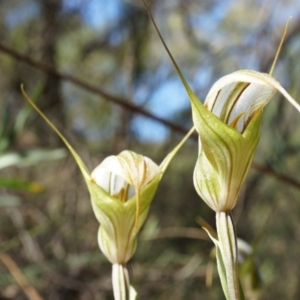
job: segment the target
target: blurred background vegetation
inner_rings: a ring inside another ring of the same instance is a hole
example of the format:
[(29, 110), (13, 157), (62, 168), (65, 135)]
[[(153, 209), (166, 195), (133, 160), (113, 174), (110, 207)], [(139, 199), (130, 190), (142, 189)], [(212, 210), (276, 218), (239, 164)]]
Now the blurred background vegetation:
[[(63, 132), (92, 171), (106, 156), (129, 149), (150, 157), (158, 164), (180, 139), (184, 131), (192, 126), (189, 100), (153, 28), (141, 2), (137, 0), (1, 0), (0, 5), (0, 271), (0, 299), (112, 299), (111, 266), (100, 252), (96, 240), (98, 225), (91, 208), (88, 192), (74, 161), (55, 134), (36, 113), (30, 109), (20, 91), (23, 82), (27, 91), (47, 115)], [(211, 0), (148, 0), (150, 7), (165, 39), (188, 81), (202, 101), (213, 83), (222, 76), (239, 69), (248, 68), (268, 72), (283, 32), (284, 25), (289, 15), (293, 17), (274, 75), (299, 102), (300, 76), (300, 2), (296, 0)], [(254, 246), (254, 254), (243, 268), (243, 274), (251, 272), (255, 277), (248, 277), (248, 299), (300, 299), (300, 233), (299, 226), (300, 204), (300, 116), (278, 95), (265, 109), (261, 141), (252, 167), (234, 213), (239, 237)], [(212, 244), (200, 228), (199, 221), (200, 216), (214, 227), (214, 214), (199, 198), (194, 190), (192, 176), (197, 153), (197, 139), (190, 139), (178, 154), (165, 174), (151, 208), (148, 219), (140, 234), (136, 253), (130, 264), (131, 277), (141, 299), (224, 299), (213, 259)], [(205, 285), (211, 275), (213, 280), (210, 288)]]

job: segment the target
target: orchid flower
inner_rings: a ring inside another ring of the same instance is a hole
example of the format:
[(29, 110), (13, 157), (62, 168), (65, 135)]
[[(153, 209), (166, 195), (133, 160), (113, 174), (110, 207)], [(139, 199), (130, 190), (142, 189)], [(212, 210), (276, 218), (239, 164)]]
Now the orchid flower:
[(219, 251), (218, 260), (218, 265), (222, 286), (227, 299), (241, 299), (238, 277), (236, 236), (233, 222), (230, 213), (236, 204), (240, 190), (250, 167), (260, 136), (261, 118), (263, 109), (277, 91), (281, 92), (293, 105), (300, 113), (300, 106), (281, 86), (274, 78), (269, 75), (250, 70), (242, 70), (223, 77), (212, 86), (203, 105), (194, 95), (190, 96), (194, 123), (199, 136), (199, 148), (198, 157), (194, 172), (194, 185), (199, 195), (216, 213), (216, 223), (218, 235), (218, 241), (213, 239)]
[[(124, 151), (116, 156), (109, 156), (92, 172), (91, 176), (92, 182), (97, 184), (97, 190), (93, 187), (90, 191), (93, 209), (96, 216), (100, 224), (98, 239), (101, 250), (112, 264), (125, 264), (132, 256), (135, 250), (136, 244), (136, 233), (144, 222), (161, 177), (162, 173), (158, 165), (148, 158), (130, 151)], [(100, 189), (105, 191), (108, 195), (98, 191)], [(135, 205), (138, 200), (140, 205)]]
[(190, 98), (194, 125), (199, 135), (199, 144), (198, 157), (194, 172), (194, 185), (198, 193), (208, 206), (216, 212), (216, 223), (218, 238), (216, 239), (208, 232), (216, 247), (217, 260), (219, 273), (223, 290), (227, 300), (237, 300), (244, 296), (239, 285), (237, 263), (237, 243), (235, 230), (231, 215), (231, 211), (236, 204), (240, 190), (250, 167), (260, 136), (262, 110), (278, 90), (300, 113), (300, 106), (271, 75), (249, 70), (241, 70), (223, 77), (215, 83), (209, 92), (203, 105), (188, 84), (165, 42), (154, 20), (145, 0), (143, 0), (144, 5), (164, 47), (168, 54)]
[(76, 152), (66, 139), (47, 117), (45, 116), (25, 92), (22, 85), (22, 93), (31, 105), (57, 134), (62, 140), (73, 156), (83, 176), (89, 191), (91, 198), (92, 207), (95, 215), (100, 224), (98, 235), (98, 241), (100, 249), (107, 258), (112, 264), (112, 279), (115, 299), (120, 300), (135, 299), (136, 293), (134, 289), (130, 286), (128, 272), (126, 268), (126, 264), (132, 257), (136, 248), (136, 238), (138, 232), (145, 220), (159, 183), (167, 167), (177, 152), (193, 132), (193, 127), (176, 147), (169, 153), (160, 165), (153, 162), (150, 158), (140, 155), (128, 150), (122, 152), (116, 156), (110, 156), (105, 159), (90, 173), (84, 163)]
[(241, 70), (223, 77), (215, 83), (209, 92), (203, 105), (188, 87), (191, 102), (194, 125), (199, 135), (199, 144), (198, 157), (194, 172), (194, 185), (199, 195), (216, 213), (216, 224), (218, 235), (218, 240), (212, 238), (217, 247), (218, 267), (222, 285), (227, 300), (240, 299), (241, 295), (238, 278), (236, 234), (230, 212), (235, 207), (241, 187), (249, 170), (260, 136), (261, 120), (263, 108), (271, 99), (278, 90), (300, 111), (300, 106), (295, 101), (280, 85), (274, 78), (269, 75), (250, 70)]
[(276, 86), (280, 84), (269, 75), (249, 70), (242, 70), (223, 77), (215, 83), (209, 92), (203, 106), (194, 96), (191, 100), (194, 124), (199, 135), (199, 152), (194, 174), (194, 184), (198, 193), (205, 202), (216, 212), (227, 212), (232, 210), (236, 204), (240, 190), (251, 164), (260, 136), (260, 126), (263, 107), (269, 102), (276, 92)]

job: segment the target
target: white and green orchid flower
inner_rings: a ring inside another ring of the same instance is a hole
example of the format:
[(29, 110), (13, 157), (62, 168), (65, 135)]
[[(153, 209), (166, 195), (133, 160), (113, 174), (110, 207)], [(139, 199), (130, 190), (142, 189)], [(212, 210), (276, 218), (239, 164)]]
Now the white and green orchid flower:
[(199, 152), (194, 174), (194, 184), (198, 193), (205, 202), (216, 212), (227, 212), (233, 209), (236, 204), (240, 190), (250, 166), (260, 137), (260, 126), (263, 107), (269, 102), (276, 92), (276, 85), (280, 84), (269, 75), (249, 70), (242, 70), (223, 77), (213, 85), (203, 105), (193, 97), (191, 100), (194, 124), (199, 135)]
[(92, 206), (96, 217), (100, 224), (98, 235), (98, 240), (101, 251), (113, 265), (112, 272), (112, 279), (115, 299), (135, 299), (136, 293), (129, 283), (129, 276), (126, 268), (126, 264), (134, 254), (136, 247), (136, 235), (145, 220), (158, 185), (162, 177), (163, 170), (149, 158), (127, 150), (116, 156), (109, 156), (92, 172), (90, 182), (87, 182), (91, 197)]
[[(136, 234), (141, 226), (144, 222), (157, 187), (162, 175), (162, 173), (158, 165), (148, 158), (130, 151), (123, 151), (119, 155), (107, 157), (91, 174), (91, 180), (97, 184), (97, 190), (94, 186), (90, 190), (92, 201), (93, 210), (100, 224), (98, 239), (100, 248), (111, 263), (124, 264), (131, 258), (135, 250), (136, 244)], [(99, 188), (107, 193), (99, 192)]]
[(274, 78), (267, 74), (249, 70), (242, 70), (223, 77), (215, 83), (208, 94), (204, 104), (202, 104), (195, 94), (190, 88), (164, 40), (153, 18), (145, 0), (143, 0), (144, 5), (161, 40), (190, 98), (194, 125), (199, 135), (199, 146), (198, 157), (194, 172), (194, 184), (198, 193), (208, 206), (216, 212), (217, 239), (210, 235), (216, 246), (217, 252), (218, 269), (224, 293), (227, 300), (237, 300), (243, 298), (243, 293), (239, 285), (237, 262), (237, 243), (234, 225), (230, 212), (235, 207), (241, 187), (245, 179), (254, 155), (260, 136), (262, 110), (278, 90), (300, 113), (300, 106), (283, 88)]
[(209, 92), (203, 105), (194, 95), (191, 98), (194, 124), (199, 135), (199, 154), (194, 173), (194, 184), (198, 193), (205, 202), (216, 212), (227, 212), (233, 209), (236, 204), (240, 189), (250, 167), (260, 136), (260, 127), (262, 111), (264, 107), (271, 99), (277, 91), (281, 92), (300, 112), (300, 106), (295, 101), (280, 85), (274, 78), (267, 74), (262, 73), (250, 70), (241, 70), (223, 77), (215, 83)]
[(172, 159), (180, 148), (193, 132), (193, 127), (177, 146), (170, 152), (159, 166), (149, 158), (127, 150), (122, 152), (116, 156), (108, 156), (91, 174), (77, 153), (62, 134), (31, 100), (22, 87), (23, 94), (27, 100), (32, 106), (58, 135), (65, 144), (73, 156), (84, 178), (90, 193), (92, 206), (96, 217), (100, 224), (98, 235), (98, 240), (100, 248), (109, 261), (113, 264), (113, 270), (112, 274), (115, 299), (122, 300), (135, 299), (136, 293), (129, 283), (128, 272), (126, 268), (126, 264), (133, 255), (136, 247), (136, 235), (143, 224), (145, 220), (159, 183), (165, 171)]
[[(273, 77), (267, 74), (250, 70), (241, 70), (223, 77), (216, 82), (209, 92), (203, 105), (188, 84), (165, 42), (145, 1), (143, 0), (144, 5), (157, 32), (161, 41), (171, 60), (186, 90), (191, 102), (194, 125), (199, 135), (199, 152), (194, 174), (194, 186), (201, 197), (215, 212), (228, 212), (234, 208), (241, 187), (251, 163), (260, 135), (261, 114), (264, 107), (278, 90), (300, 113), (300, 106)], [(273, 64), (272, 71), (280, 50), (280, 46)], [(285, 33), (287, 29), (286, 24)]]
[(300, 113), (300, 106), (281, 86), (274, 78), (267, 74), (249, 70), (241, 70), (223, 77), (215, 83), (209, 92), (203, 105), (186, 84), (191, 102), (194, 125), (199, 135), (199, 151), (194, 173), (194, 185), (198, 193), (208, 206), (216, 212), (216, 223), (218, 235), (218, 242), (214, 241), (217, 247), (218, 267), (224, 293), (228, 300), (242, 299), (243, 295), (239, 285), (237, 265), (237, 249), (235, 229), (230, 212), (235, 207), (241, 187), (249, 170), (260, 136), (261, 120), (263, 108), (271, 99), (277, 91), (281, 92), (294, 106)]

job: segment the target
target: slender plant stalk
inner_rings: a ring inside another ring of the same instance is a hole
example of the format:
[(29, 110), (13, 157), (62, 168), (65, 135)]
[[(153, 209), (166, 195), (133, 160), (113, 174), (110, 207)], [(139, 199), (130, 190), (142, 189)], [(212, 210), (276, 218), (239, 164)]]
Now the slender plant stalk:
[(216, 212), (216, 224), (219, 242), (220, 242), (219, 246), (224, 265), (226, 272), (226, 277), (228, 292), (229, 300), (239, 300), (240, 298), (239, 282), (238, 275), (237, 249), (237, 239), (233, 221), (230, 212)]
[(116, 300), (129, 300), (130, 290), (129, 276), (128, 271), (125, 265), (117, 264), (113, 264), (112, 267), (112, 282), (113, 286), (114, 298)]

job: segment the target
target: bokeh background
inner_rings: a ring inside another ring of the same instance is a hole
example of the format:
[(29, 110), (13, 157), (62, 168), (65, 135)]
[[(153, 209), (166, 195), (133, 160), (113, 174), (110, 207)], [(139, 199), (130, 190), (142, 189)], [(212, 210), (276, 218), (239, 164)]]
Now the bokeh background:
[[(93, 214), (87, 190), (76, 164), (57, 136), (28, 105), (20, 91), (21, 82), (37, 104), (67, 137), (92, 171), (106, 156), (128, 149), (150, 157), (159, 164), (192, 125), (189, 100), (140, 0), (0, 0), (0, 299), (41, 299), (37, 294), (44, 299), (112, 299), (111, 267), (98, 248), (96, 236), (99, 226)], [(164, 37), (188, 82), (202, 101), (213, 83), (223, 75), (245, 68), (268, 72), (270, 68), (289, 16), (293, 16), (274, 75), (295, 99), (300, 99), (300, 2), (296, 0), (211, 0), (148, 0), (149, 6)], [(242, 273), (247, 275), (247, 299), (300, 299), (300, 225), (300, 115), (281, 97), (277, 95), (265, 109), (261, 139), (254, 162), (233, 215), (237, 225), (238, 236), (254, 247), (253, 255), (246, 261)], [(192, 176), (197, 154), (197, 138), (189, 140), (174, 159), (164, 177), (151, 207), (148, 219), (140, 234), (136, 253), (129, 265), (132, 281), (142, 299), (224, 299), (215, 266), (212, 243), (200, 228), (199, 221), (201, 217), (214, 228), (214, 214), (194, 192)], [(211, 287), (206, 284), (212, 280)]]

